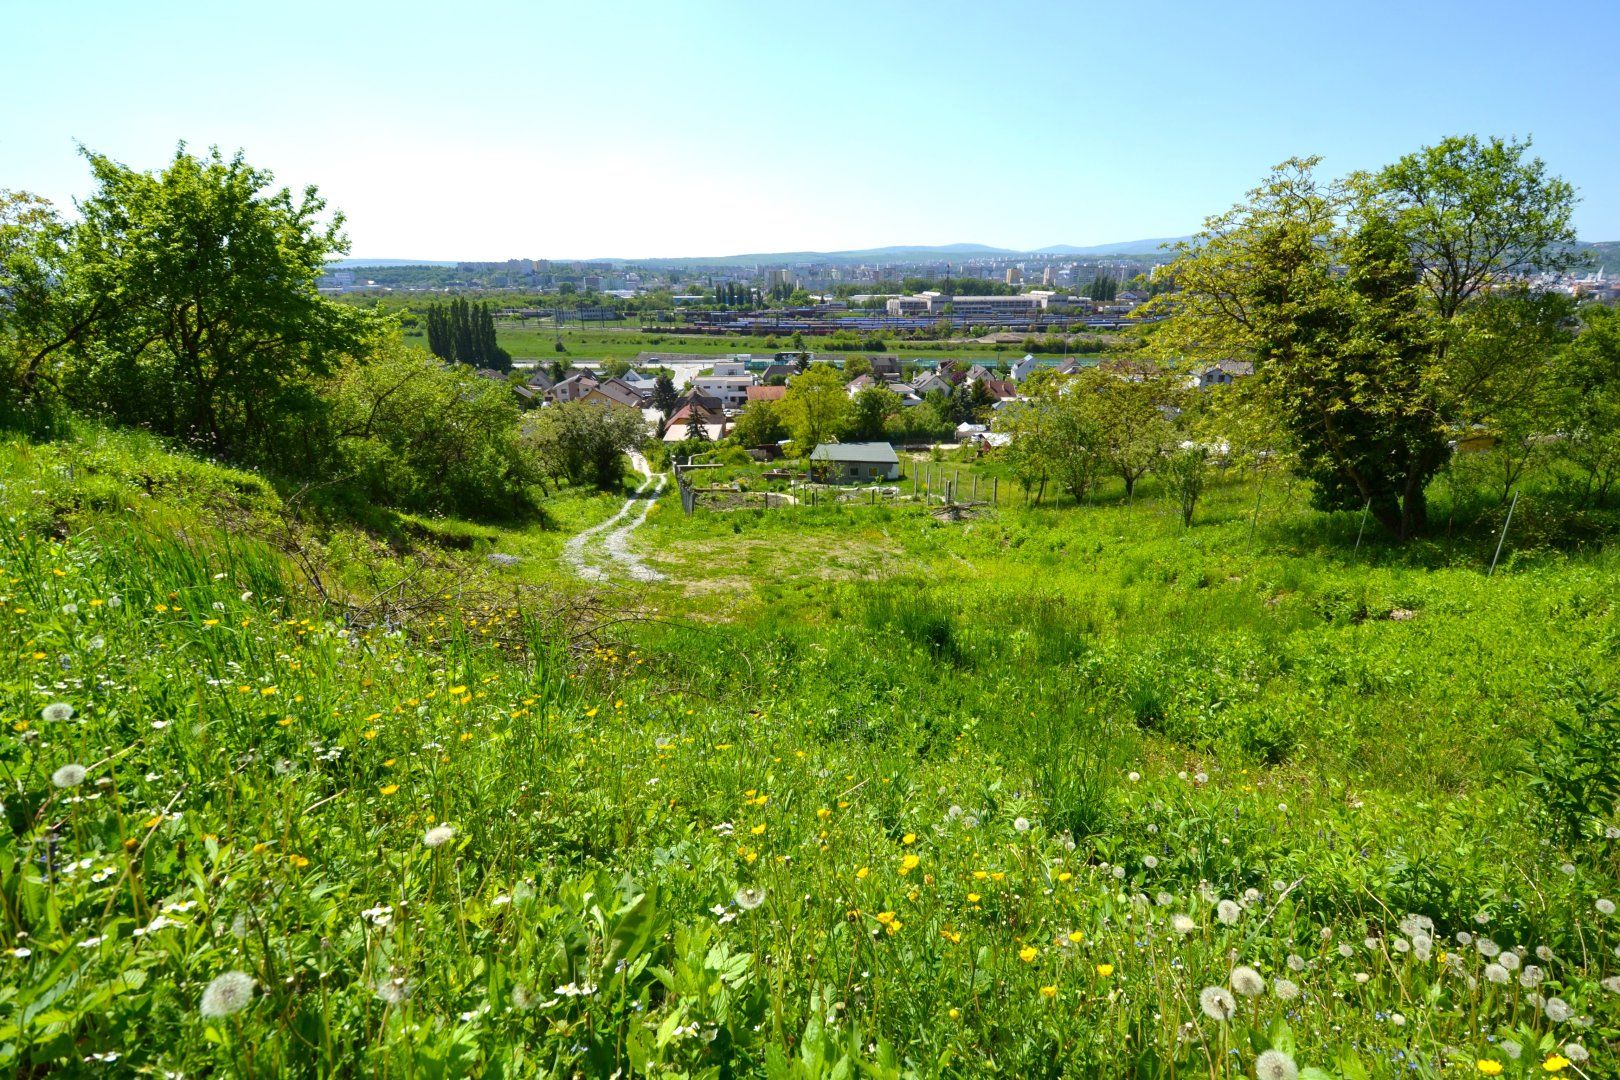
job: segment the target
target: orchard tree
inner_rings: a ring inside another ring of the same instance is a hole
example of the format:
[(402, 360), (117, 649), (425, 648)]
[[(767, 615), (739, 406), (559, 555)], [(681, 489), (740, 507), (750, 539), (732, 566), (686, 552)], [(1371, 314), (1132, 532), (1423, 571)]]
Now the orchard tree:
[(71, 294), (108, 298), (91, 327), (72, 344), (79, 377), (71, 382), (81, 403), (129, 423), (192, 439), (216, 454), (279, 460), (291, 417), (313, 409), (312, 381), (331, 372), (340, 356), (358, 351), (371, 323), (359, 310), (321, 298), (315, 286), (329, 259), (347, 251), (340, 213), (324, 217), (325, 204), (312, 186), (296, 196), (287, 188), (273, 189), (273, 174), (247, 164), (240, 153), (227, 160), (217, 149), (197, 158), (181, 147), (165, 170), (139, 173), (99, 153), (84, 151), (98, 188), (79, 204), (80, 221), (73, 227), (62, 278)]
[(885, 438), (889, 419), (900, 411), (902, 404), (898, 394), (884, 386), (869, 386), (857, 392), (853, 400), (848, 421), (848, 431), (851, 438), (858, 440), (877, 441)]
[(799, 448), (807, 452), (815, 446), (832, 438), (840, 431), (850, 410), (850, 401), (838, 371), (828, 365), (816, 364), (794, 378), (789, 384), (780, 404), (780, 412)]
[[(1422, 531), (1427, 521), (1426, 485), (1448, 459), (1451, 428), (1522, 378), (1513, 349), (1470, 353), (1463, 347), (1474, 321), (1488, 318), (1491, 299), (1529, 268), (1556, 269), (1570, 260), (1572, 190), (1528, 155), (1529, 143), (1452, 138), (1403, 158), (1383, 171), (1329, 183), (1316, 176), (1317, 159), (1295, 159), (1278, 166), (1244, 203), (1208, 221), (1170, 270), (1180, 291), (1172, 298), (1176, 317), (1166, 339), (1193, 356), (1251, 355), (1297, 451), (1296, 470), (1314, 482), (1314, 500), (1322, 509), (1368, 509), (1390, 533), (1404, 540)], [(1550, 349), (1541, 351), (1534, 365), (1551, 363)]]

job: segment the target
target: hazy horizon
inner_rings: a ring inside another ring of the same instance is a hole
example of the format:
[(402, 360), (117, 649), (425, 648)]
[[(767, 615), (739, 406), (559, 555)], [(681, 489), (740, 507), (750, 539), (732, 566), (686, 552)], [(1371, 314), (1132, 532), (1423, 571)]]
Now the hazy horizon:
[(33, 191), (66, 205), (90, 189), (76, 141), (140, 169), (161, 167), (178, 144), (237, 150), (293, 188), (313, 183), (345, 215), (355, 257), (434, 260), (715, 258), (745, 254), (977, 243), (1025, 251), (1056, 244), (1092, 246), (1193, 233), (1288, 156), (1321, 154), (1330, 174), (1375, 167), (1453, 133), (1535, 137), (1535, 152), (1580, 190), (1575, 226), (1586, 239), (1620, 238), (1620, 195), (1613, 189), (1620, 144), (1594, 79), (1620, 31), (1620, 9), (1584, 11), (1578, 34), (1555, 30), (1507, 1), (1301, 8), (1276, 2), (1218, 9), (1170, 3), (1145, 22), (1123, 9), (1080, 12), (1062, 4), (866, 6), (837, 3), (799, 17), (715, 3), (543, 9), (511, 2), (453, 15), (424, 4), (321, 6), (296, 1), (265, 14), (181, 0), (115, 7), (73, 2), (9, 6), (15, 40), (31, 43), (12, 63), (17, 84), (34, 88), (31, 105), (0, 117), (1, 186)]

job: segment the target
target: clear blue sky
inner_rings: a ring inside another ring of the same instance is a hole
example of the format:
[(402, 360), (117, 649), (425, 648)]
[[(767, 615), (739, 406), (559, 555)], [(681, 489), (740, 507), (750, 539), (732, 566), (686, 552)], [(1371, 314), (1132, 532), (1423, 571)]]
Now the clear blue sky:
[(0, 186), (32, 190), (65, 203), (88, 188), (75, 140), (143, 169), (159, 166), (179, 142), (237, 148), (290, 184), (315, 183), (345, 213), (358, 257), (468, 258), (693, 255), (970, 241), (1019, 248), (1184, 234), (1240, 196), (1270, 165), (1291, 155), (1322, 154), (1333, 172), (1376, 166), (1450, 133), (1534, 135), (1538, 153), (1580, 190), (1577, 225), (1584, 239), (1620, 240), (1620, 91), (1612, 65), (1620, 38), (1620, 5), (1609, 0), (1557, 7), (1504, 2), (1186, 3), (841, 3), (440, 3), (0, 0), (11, 101), (0, 113)]

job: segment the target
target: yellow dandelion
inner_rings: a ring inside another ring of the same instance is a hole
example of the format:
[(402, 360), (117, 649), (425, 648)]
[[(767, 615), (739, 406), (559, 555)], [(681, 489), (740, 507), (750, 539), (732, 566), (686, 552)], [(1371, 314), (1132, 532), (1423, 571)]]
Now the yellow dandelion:
[(1115, 969), (1113, 964), (1106, 963), (1096, 964), (1095, 970), (1098, 976), (1105, 978), (1109, 977), (1113, 974)]
[(1057, 987), (1054, 985), (1047, 985), (1040, 988), (1041, 995), (1049, 1000), (1054, 999), (1057, 994)]
[(1038, 949), (1033, 946), (1024, 946), (1018, 953), (1020, 960), (1026, 963), (1032, 962), (1038, 955)]

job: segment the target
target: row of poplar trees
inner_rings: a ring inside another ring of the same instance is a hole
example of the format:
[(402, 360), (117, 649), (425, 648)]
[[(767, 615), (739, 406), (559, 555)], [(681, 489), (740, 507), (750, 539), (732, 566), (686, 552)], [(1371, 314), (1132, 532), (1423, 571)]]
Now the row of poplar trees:
[(426, 326), (429, 348), (437, 356), (447, 361), (503, 371), (511, 370), (511, 356), (497, 345), (492, 313), (487, 303), (473, 304), (464, 299), (457, 299), (445, 304), (432, 306), (426, 313)]

